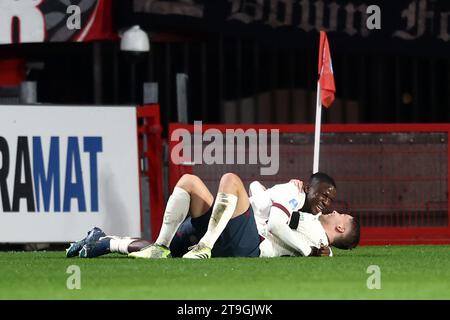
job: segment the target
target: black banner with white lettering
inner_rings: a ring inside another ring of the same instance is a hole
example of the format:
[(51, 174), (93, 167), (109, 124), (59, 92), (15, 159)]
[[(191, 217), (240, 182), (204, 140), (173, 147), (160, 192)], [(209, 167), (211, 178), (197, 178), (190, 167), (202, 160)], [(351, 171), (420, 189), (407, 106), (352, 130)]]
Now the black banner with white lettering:
[(150, 31), (172, 31), (214, 35), (221, 34), (254, 38), (283, 46), (313, 47), (317, 45), (317, 34), (319, 30), (327, 31), (334, 50), (391, 51), (420, 51), (427, 54), (449, 51), (450, 45), (450, 1), (442, 0), (400, 0), (392, 1), (370, 0), (335, 0), (331, 1), (319, 0), (218, 0), (211, 1), (201, 0), (135, 0), (133, 1), (122, 1), (117, 11), (119, 26), (124, 27), (133, 24), (139, 24)]
[(416, 301), (412, 300), (372, 300), (249, 300), (226, 300), (222, 301), (214, 300), (188, 300), (184, 301), (176, 300), (142, 300), (138, 301), (128, 300), (61, 300), (57, 301), (45, 300), (32, 301), (28, 300), (4, 300), (0, 302), (1, 307), (16, 307), (16, 314), (30, 314), (36, 315), (40, 313), (44, 315), (49, 308), (59, 307), (64, 310), (72, 309), (87, 310), (91, 316), (104, 316), (111, 312), (117, 317), (128, 317), (130, 310), (148, 310), (147, 314), (153, 319), (163, 318), (180, 320), (185, 319), (256, 319), (260, 320), (291, 319), (301, 318), (305, 314), (320, 318), (333, 317), (339, 309), (350, 310), (349, 319), (360, 318), (360, 313), (367, 310), (375, 317), (385, 317), (386, 313), (393, 314), (398, 310), (403, 317), (410, 317), (414, 315), (432, 316), (437, 315), (438, 310), (445, 310), (449, 305), (449, 301), (441, 300), (437, 301), (429, 300)]

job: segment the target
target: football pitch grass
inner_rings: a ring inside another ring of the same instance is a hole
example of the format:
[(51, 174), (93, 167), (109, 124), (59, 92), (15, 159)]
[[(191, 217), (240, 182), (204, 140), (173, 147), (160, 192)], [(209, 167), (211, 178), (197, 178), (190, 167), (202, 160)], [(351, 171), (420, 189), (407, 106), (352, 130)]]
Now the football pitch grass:
[[(334, 250), (335, 256), (331, 258), (215, 258), (208, 260), (167, 259), (161, 260), (149, 260), (131, 259), (125, 256), (109, 255), (93, 259), (65, 258), (65, 252), (0, 252), (0, 299), (99, 299), (218, 300), (327, 299), (450, 299), (450, 245), (437, 245), (435, 246), (373, 246), (359, 247), (352, 251)], [(79, 267), (81, 288), (70, 290), (66, 287), (69, 278), (75, 274), (66, 272), (71, 264)], [(379, 266), (381, 289), (368, 289), (367, 283), (373, 283), (373, 273), (367, 273), (369, 266)]]

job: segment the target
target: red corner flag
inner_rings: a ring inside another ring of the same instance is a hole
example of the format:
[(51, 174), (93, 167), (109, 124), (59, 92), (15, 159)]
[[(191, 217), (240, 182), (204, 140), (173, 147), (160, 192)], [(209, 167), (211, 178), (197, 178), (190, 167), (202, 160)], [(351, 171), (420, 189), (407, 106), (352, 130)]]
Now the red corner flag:
[(320, 43), (318, 65), (319, 81), (321, 90), (321, 100), (322, 104), (326, 107), (330, 107), (333, 102), (335, 98), (335, 94), (336, 90), (335, 85), (333, 71), (329, 45), (326, 33), (324, 31), (320, 31)]

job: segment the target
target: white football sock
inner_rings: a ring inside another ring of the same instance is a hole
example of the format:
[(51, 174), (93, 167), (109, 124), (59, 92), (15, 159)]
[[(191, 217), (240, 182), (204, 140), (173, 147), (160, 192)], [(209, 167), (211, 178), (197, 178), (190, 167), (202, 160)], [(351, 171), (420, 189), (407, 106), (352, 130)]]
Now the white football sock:
[(208, 226), (208, 230), (199, 242), (203, 243), (208, 247), (212, 249), (215, 243), (225, 228), (232, 216), (236, 208), (238, 199), (236, 195), (219, 192), (216, 198), (211, 216)]
[(128, 246), (133, 242), (137, 240), (136, 238), (125, 237), (109, 236), (110, 239), (111, 237), (110, 244), (110, 251), (111, 253), (115, 253), (128, 254)]
[(185, 219), (189, 211), (191, 198), (189, 193), (185, 190), (179, 187), (175, 187), (172, 193), (167, 202), (166, 208), (164, 214), (163, 223), (158, 237), (155, 243), (169, 247), (170, 244), (175, 234), (179, 227)]

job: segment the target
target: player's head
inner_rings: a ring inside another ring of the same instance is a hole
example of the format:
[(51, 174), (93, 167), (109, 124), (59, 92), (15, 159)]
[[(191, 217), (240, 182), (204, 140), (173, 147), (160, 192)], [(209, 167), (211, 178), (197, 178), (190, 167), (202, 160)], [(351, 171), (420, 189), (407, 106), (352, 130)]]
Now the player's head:
[(316, 214), (323, 211), (329, 207), (336, 196), (336, 184), (334, 180), (328, 175), (324, 173), (318, 172), (311, 176), (308, 183), (305, 187), (306, 197), (305, 206), (302, 211), (310, 212)]
[(322, 221), (327, 232), (327, 235), (332, 237), (332, 245), (340, 249), (351, 249), (357, 246), (359, 242), (360, 238), (360, 225), (358, 219), (348, 214), (342, 214), (334, 210), (332, 213), (320, 216)]

